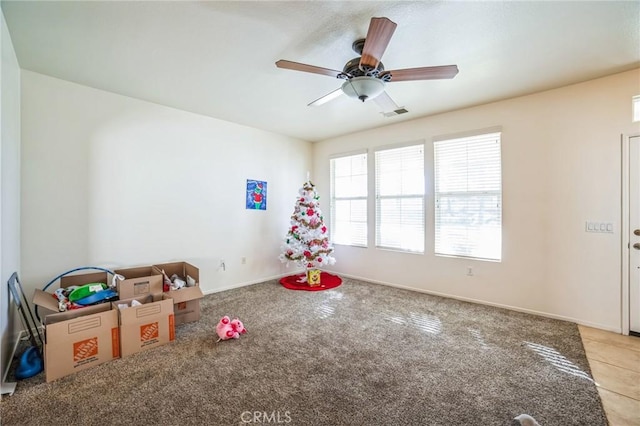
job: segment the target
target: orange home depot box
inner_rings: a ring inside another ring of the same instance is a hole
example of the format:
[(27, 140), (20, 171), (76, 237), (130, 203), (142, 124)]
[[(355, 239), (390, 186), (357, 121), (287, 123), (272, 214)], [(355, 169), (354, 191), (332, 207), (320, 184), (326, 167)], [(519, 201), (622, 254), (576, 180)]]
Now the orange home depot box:
[[(75, 372), (89, 368), (119, 357), (119, 333), (117, 312), (111, 310), (111, 303), (104, 303), (59, 313), (57, 299), (50, 293), (36, 288), (32, 301), (37, 308), (39, 317), (44, 325), (44, 355), (46, 380), (49, 382)], [(60, 281), (60, 287), (64, 288), (74, 285), (80, 285), (97, 282), (108, 284), (108, 276), (106, 272), (63, 276)]]
[(150, 266), (138, 267), (134, 268), (118, 269), (113, 272), (122, 276), (126, 279), (122, 281), (117, 280), (117, 291), (120, 299), (126, 299), (144, 296), (151, 294), (161, 294), (163, 289), (163, 278), (161, 274), (157, 272)]
[(153, 266), (155, 272), (162, 274), (162, 270), (169, 278), (174, 274), (178, 275), (182, 280), (187, 281), (187, 275), (195, 280), (195, 285), (190, 287), (185, 287), (176, 290), (163, 293), (173, 300), (174, 304), (175, 325), (179, 325), (185, 323), (198, 321), (200, 318), (200, 300), (204, 295), (199, 286), (199, 269), (196, 267), (186, 262), (174, 262), (172, 263), (158, 264)]
[(45, 343), (44, 352), (46, 381), (50, 382), (70, 374), (90, 368), (120, 357), (119, 329), (117, 312), (110, 309), (109, 303), (98, 305), (104, 311), (54, 323), (57, 315), (48, 315), (45, 319)]
[[(175, 340), (175, 328), (173, 310), (173, 301), (161, 294), (112, 302), (112, 306), (118, 311), (120, 327), (120, 350), (123, 357), (145, 350), (151, 349), (165, 344)], [(133, 299), (143, 304), (136, 306), (131, 306)], [(120, 307), (126, 303), (127, 307)]]

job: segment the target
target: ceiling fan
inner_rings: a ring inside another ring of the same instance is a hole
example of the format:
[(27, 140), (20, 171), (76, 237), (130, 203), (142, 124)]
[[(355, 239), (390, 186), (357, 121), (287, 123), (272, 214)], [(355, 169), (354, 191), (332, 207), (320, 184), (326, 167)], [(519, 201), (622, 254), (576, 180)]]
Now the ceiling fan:
[(310, 103), (309, 107), (321, 105), (343, 94), (361, 101), (373, 100), (382, 108), (384, 116), (390, 116), (408, 112), (406, 109), (399, 107), (384, 90), (386, 83), (401, 81), (428, 80), (437, 79), (452, 79), (458, 72), (458, 65), (435, 66), (393, 70), (385, 70), (381, 58), (387, 47), (396, 28), (397, 24), (385, 17), (375, 18), (371, 19), (366, 38), (356, 40), (352, 45), (352, 49), (361, 56), (354, 58), (347, 62), (341, 71), (285, 60), (280, 60), (275, 63), (278, 68), (287, 69), (330, 76), (345, 80), (341, 87)]

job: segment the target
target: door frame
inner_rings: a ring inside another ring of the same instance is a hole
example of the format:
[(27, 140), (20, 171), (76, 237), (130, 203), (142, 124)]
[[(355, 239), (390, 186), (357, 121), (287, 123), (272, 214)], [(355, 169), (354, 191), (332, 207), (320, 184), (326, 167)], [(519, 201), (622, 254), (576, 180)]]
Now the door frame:
[(629, 198), (630, 184), (630, 139), (634, 137), (640, 137), (640, 133), (632, 134), (621, 134), (622, 159), (621, 194), (622, 198), (621, 203), (621, 277), (621, 326), (623, 335), (629, 335), (630, 329), (630, 265), (629, 261), (630, 253), (630, 240), (629, 236), (630, 230), (630, 202)]

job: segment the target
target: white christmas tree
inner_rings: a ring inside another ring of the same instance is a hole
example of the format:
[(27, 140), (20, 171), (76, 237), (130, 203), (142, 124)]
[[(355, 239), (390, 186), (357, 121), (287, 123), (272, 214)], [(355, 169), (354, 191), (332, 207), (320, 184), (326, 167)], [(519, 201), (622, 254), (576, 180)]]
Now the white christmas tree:
[(294, 262), (307, 270), (318, 269), (323, 266), (335, 264), (335, 259), (331, 254), (334, 250), (329, 240), (329, 232), (324, 223), (318, 196), (311, 181), (306, 181), (300, 190), (291, 219), (291, 225), (285, 239), (285, 243), (282, 248), (283, 252), (279, 257), (282, 262)]

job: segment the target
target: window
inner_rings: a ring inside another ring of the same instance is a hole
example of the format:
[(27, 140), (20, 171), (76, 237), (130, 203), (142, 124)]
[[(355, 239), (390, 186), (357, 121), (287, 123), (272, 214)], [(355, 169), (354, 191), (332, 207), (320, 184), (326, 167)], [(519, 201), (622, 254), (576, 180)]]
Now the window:
[(330, 159), (331, 201), (330, 209), (331, 219), (331, 225), (330, 229), (332, 242), (337, 244), (367, 247), (367, 153), (361, 153), (353, 155)]
[(632, 99), (633, 109), (633, 122), (640, 122), (640, 95), (636, 96), (635, 95)]
[(475, 136), (434, 142), (435, 202), (435, 254), (459, 256), (501, 261), (502, 218), (501, 165), (500, 132)]
[(424, 249), (424, 143), (420, 144), (391, 149), (380, 150), (375, 152), (376, 211), (376, 247), (423, 253)]

